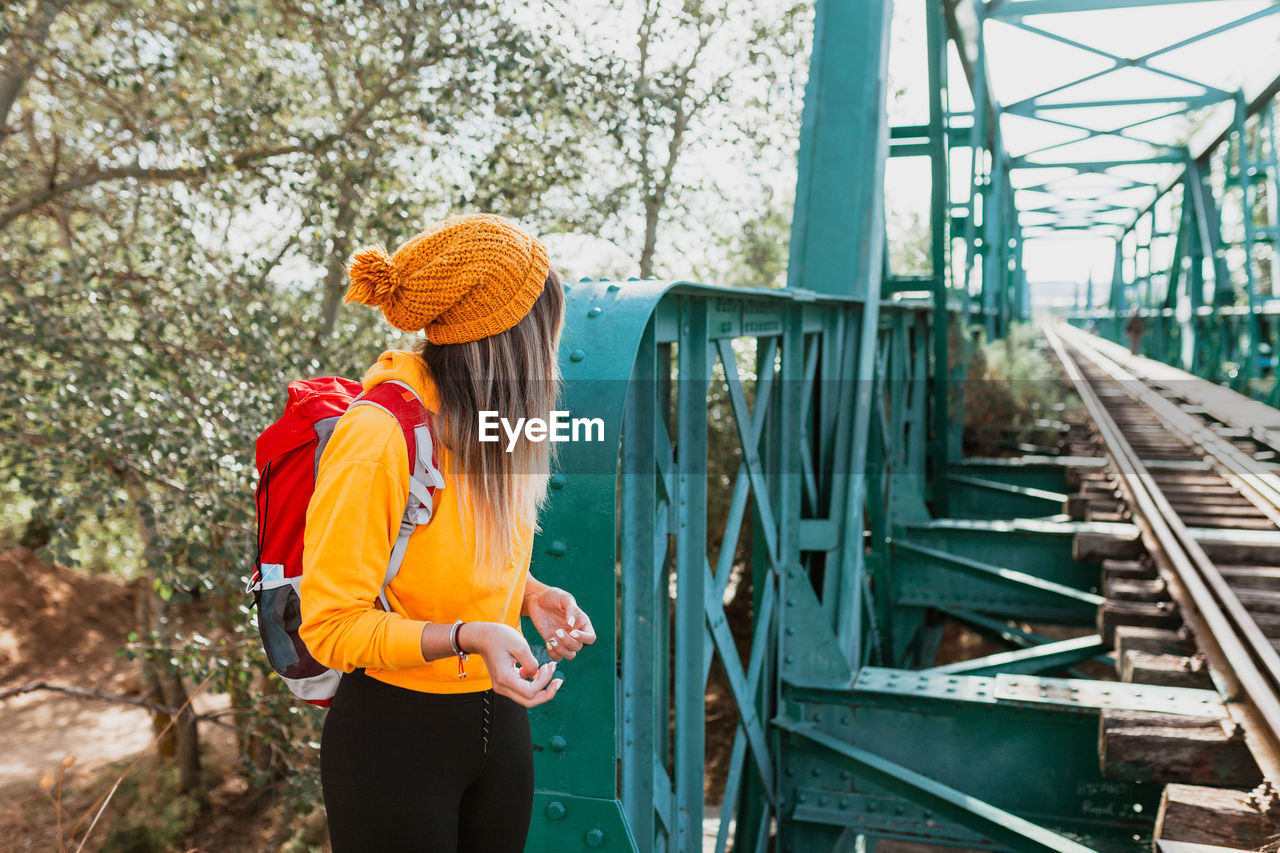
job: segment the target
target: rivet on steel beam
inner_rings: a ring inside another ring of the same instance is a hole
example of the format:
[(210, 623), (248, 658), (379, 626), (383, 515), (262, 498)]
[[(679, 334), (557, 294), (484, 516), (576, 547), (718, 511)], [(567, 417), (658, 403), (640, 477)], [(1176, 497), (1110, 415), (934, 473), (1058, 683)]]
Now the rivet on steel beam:
[(901, 806), (897, 806), (895, 809), (895, 814), (899, 816), (905, 815), (904, 814), (905, 809)]
[(846, 770), (841, 770), (839, 774), (841, 780), (848, 781), (851, 777), (851, 773)]
[(575, 363), (583, 361), (585, 358), (586, 354), (584, 350), (579, 348), (572, 351), (569, 356), (570, 361)]
[(803, 802), (807, 801), (807, 795), (803, 793), (797, 793), (797, 802)]
[(794, 772), (794, 767), (788, 765), (785, 769), (785, 775), (789, 776), (793, 776), (795, 771)]
[(559, 753), (564, 753), (567, 749), (567, 742), (561, 735), (553, 735), (549, 741), (549, 745), (552, 751)]
[(606, 277), (602, 277), (598, 280), (601, 282), (606, 282), (610, 281), (610, 279)]
[(628, 277), (627, 281), (632, 282), (641, 280), (640, 278), (635, 276), (630, 276), (632, 277)]
[(547, 805), (546, 814), (552, 820), (560, 820), (564, 818), (566, 813), (566, 807), (559, 801), (553, 801)]
[(580, 282), (591, 282), (593, 278), (585, 276), (579, 279)]
[(828, 797), (824, 796), (820, 796), (818, 802), (819, 806), (823, 807), (827, 806), (828, 802)]
[(818, 712), (813, 715), (814, 722), (821, 723), (824, 718), (822, 713)]
[(840, 721), (842, 725), (849, 725), (851, 722), (851, 716), (847, 714), (843, 714)]
[(786, 635), (791, 636), (795, 634), (795, 628), (790, 626), (785, 629)]
[(607, 292), (615, 292), (621, 289), (618, 284), (610, 284), (607, 288)]
[(546, 553), (551, 556), (560, 557), (564, 555), (567, 551), (567, 546), (563, 540), (554, 540), (546, 550)]
[(594, 306), (588, 310), (587, 315), (588, 318), (593, 318), (597, 317), (602, 313), (602, 309), (598, 306)]
[(787, 606), (792, 607), (796, 606), (796, 599), (792, 598), (787, 598)]
[(794, 656), (792, 655), (787, 655), (785, 658), (785, 662), (788, 663), (793, 663), (794, 661)]
[(551, 475), (549, 479), (550, 488), (554, 490), (559, 490), (563, 489), (567, 481), (567, 480), (564, 474), (558, 472)]
[(845, 798), (841, 798), (838, 802), (838, 807), (841, 809), (846, 809), (848, 806), (848, 800)]
[(866, 812), (876, 812), (876, 804), (869, 800), (866, 804)]
[(605, 836), (603, 831), (598, 828), (593, 828), (585, 834), (585, 840), (588, 847), (595, 848), (600, 848), (604, 846), (605, 842)]
[(811, 775), (815, 777), (819, 777), (822, 775), (822, 771), (820, 767), (814, 767), (811, 771)]

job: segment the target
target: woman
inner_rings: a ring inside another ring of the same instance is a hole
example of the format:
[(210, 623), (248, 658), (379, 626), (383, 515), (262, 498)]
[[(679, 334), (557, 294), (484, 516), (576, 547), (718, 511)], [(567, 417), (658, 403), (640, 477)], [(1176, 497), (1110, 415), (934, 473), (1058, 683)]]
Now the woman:
[[(508, 454), (505, 444), (478, 441), (479, 411), (498, 411), (502, 417), (548, 417), (560, 383), (556, 355), (564, 308), (562, 284), (540, 243), (503, 218), (474, 214), (448, 220), (407, 241), (392, 257), (372, 246), (352, 256), (348, 300), (380, 308), (391, 326), (426, 334), (418, 352), (386, 352), (363, 378), (366, 389), (391, 380), (410, 385), (431, 413), (437, 456), (446, 485), (434, 493), (432, 520), (411, 534), (400, 572), (386, 589), (389, 612), (375, 604), (408, 495), (410, 475), (404, 434), (391, 414), (375, 406), (355, 406), (339, 420), (321, 459), (306, 526), (300, 634), (317, 661), (345, 672), (328, 713), (321, 744), (321, 775), (333, 851), (520, 851), (525, 843), (532, 807), (532, 754), (527, 709), (554, 698), (562, 682), (551, 679), (558, 659), (569, 659), (596, 638), (588, 619), (568, 592), (542, 584), (528, 574), (532, 541), (549, 474), (549, 443), (523, 442)], [(520, 615), (528, 616), (544, 639), (553, 660), (540, 668), (519, 628)]]

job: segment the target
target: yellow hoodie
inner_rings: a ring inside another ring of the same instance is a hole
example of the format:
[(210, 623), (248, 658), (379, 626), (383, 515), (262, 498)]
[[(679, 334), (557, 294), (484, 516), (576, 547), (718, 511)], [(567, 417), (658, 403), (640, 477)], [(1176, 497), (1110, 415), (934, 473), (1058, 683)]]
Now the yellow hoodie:
[[(466, 664), (467, 677), (459, 680), (454, 656), (426, 663), (419, 641), (426, 622), (452, 624), (455, 620), (503, 622), (518, 630), (522, 598), (528, 574), (533, 537), (521, 536), (500, 584), (484, 587), (475, 576), (475, 530), (473, 519), (461, 511), (450, 455), (437, 439), (437, 453), (447, 486), (435, 492), (432, 520), (412, 533), (401, 569), (386, 591), (391, 612), (384, 612), (376, 602), (389, 557), (407, 501), (410, 474), (404, 433), (391, 415), (375, 406), (358, 406), (341, 417), (322, 456), (306, 520), (303, 577), (300, 588), (302, 622), (299, 634), (319, 663), (346, 672), (362, 666), (371, 677), (402, 687), (432, 693), (459, 693), (489, 689), (492, 685), (480, 656), (472, 656)], [(366, 390), (384, 381), (396, 379), (412, 386), (430, 411), (439, 411), (439, 397), (418, 356), (405, 352), (387, 352), (368, 371), (363, 381)]]

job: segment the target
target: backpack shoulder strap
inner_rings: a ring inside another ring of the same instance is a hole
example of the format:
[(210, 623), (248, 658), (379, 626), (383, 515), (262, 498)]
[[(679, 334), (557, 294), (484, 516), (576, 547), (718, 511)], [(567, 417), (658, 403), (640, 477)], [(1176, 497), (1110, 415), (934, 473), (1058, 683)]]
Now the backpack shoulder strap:
[(434, 491), (446, 486), (440, 470), (430, 413), (410, 385), (396, 380), (389, 380), (360, 395), (350, 406), (373, 405), (386, 411), (396, 419), (405, 436), (411, 476), (407, 503), (388, 562), (379, 598), (384, 610), (390, 611), (385, 591), (400, 569), (411, 534), (420, 526), (428, 524), (432, 516)]

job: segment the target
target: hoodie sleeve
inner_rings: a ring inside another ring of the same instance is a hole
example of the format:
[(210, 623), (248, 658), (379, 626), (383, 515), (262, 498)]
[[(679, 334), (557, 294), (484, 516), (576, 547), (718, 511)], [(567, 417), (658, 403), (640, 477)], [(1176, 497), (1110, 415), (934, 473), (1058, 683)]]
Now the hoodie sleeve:
[(360, 406), (341, 417), (321, 459), (305, 525), (303, 572), (300, 590), (302, 620), (299, 633), (312, 655), (325, 666), (347, 672), (363, 667), (392, 670), (425, 665), (419, 641), (425, 622), (409, 619), (395, 612), (385, 612), (375, 605), (408, 495), (408, 455), (401, 429), (391, 415), (373, 406)]

